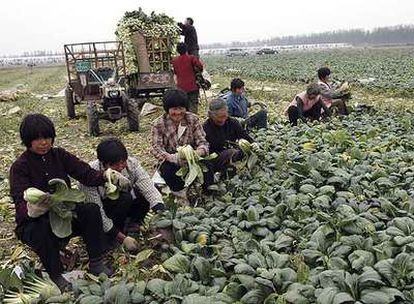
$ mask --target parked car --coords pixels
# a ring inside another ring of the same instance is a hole
[[[248,54],[249,53],[244,50],[239,48],[232,48],[234,49],[229,49],[226,54],[226,56],[230,57],[241,56],[247,56]]]
[[[256,52],[257,55],[272,54],[278,54],[278,51],[270,48],[263,48]]]

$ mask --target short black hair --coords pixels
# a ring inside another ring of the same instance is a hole
[[[186,44],[182,42],[180,42],[179,44],[178,42],[177,48],[177,52],[181,55],[185,54],[186,52],[187,54],[188,49]]]
[[[112,137],[101,140],[97,147],[97,157],[100,162],[104,165],[112,165],[118,163],[118,162],[127,160],[128,156],[127,150],[126,148],[120,139]]]
[[[309,85],[308,86],[306,90],[306,94],[309,96],[310,95],[319,95],[320,93],[320,88],[317,83],[313,83]]]
[[[20,125],[20,136],[23,144],[30,149],[32,141],[37,139],[44,138],[51,138],[53,143],[56,136],[55,128],[53,122],[46,116],[42,114],[37,113],[35,114],[29,114],[25,116]]]
[[[186,18],[189,24],[192,25],[194,24],[194,20],[190,17],[188,17]]]
[[[321,79],[322,79],[330,75],[331,73],[330,69],[327,67],[321,67],[323,68],[318,69],[317,74],[318,72],[318,78]]]
[[[245,86],[245,85],[244,81],[239,78],[236,78],[232,80],[230,86],[231,90],[234,91],[235,89],[239,89]]]
[[[180,89],[171,89],[166,92],[163,97],[163,106],[166,113],[168,113],[169,109],[175,107],[184,107],[188,112],[189,106],[189,102],[187,93]]]

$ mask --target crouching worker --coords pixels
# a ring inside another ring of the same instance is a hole
[[[188,201],[184,182],[181,177],[175,175],[181,166],[181,161],[178,157],[177,148],[181,146],[191,145],[199,156],[207,156],[209,151],[208,144],[205,138],[205,133],[198,117],[194,114],[188,111],[189,106],[188,97],[184,91],[178,89],[174,89],[166,92],[163,98],[163,103],[165,114],[156,120],[152,128],[152,154],[156,157],[160,164],[159,170],[161,176],[169,187],[179,203],[186,205]]]
[[[90,166],[62,148],[53,146],[56,135],[54,125],[49,118],[41,114],[30,114],[25,117],[20,126],[20,136],[23,143],[26,147],[26,151],[22,153],[12,165],[10,171],[10,193],[15,205],[16,213],[16,234],[19,240],[28,245],[38,256],[48,274],[61,290],[70,289],[70,284],[61,276],[64,270],[60,258],[60,250],[64,248],[71,237],[62,239],[55,235],[51,228],[49,213],[50,196],[46,195],[42,201],[35,204],[25,201],[23,192],[31,186],[45,192],[51,192],[48,182],[53,179],[63,179],[70,188],[70,177],[87,186],[103,186],[106,181],[106,176],[110,175],[111,179],[120,188],[127,187],[129,182],[119,174],[110,171],[104,172],[94,170]],[[86,249],[89,256],[89,272],[96,275],[104,273],[110,276],[114,272],[103,264],[104,253],[104,235],[99,207],[95,204],[79,203],[74,210],[74,216],[72,222],[72,236],[81,236],[86,245]]]
[[[110,245],[118,243],[123,245],[130,251],[134,251],[138,250],[138,244],[136,240],[128,235],[128,233],[138,232],[143,220],[150,209],[157,212],[164,209],[164,203],[161,195],[154,185],[149,175],[142,167],[137,159],[128,155],[127,149],[119,139],[115,138],[109,138],[101,141],[97,148],[97,159],[89,164],[93,169],[101,171],[109,168],[120,173],[131,182],[131,188],[124,191],[120,191],[117,199],[111,199],[106,196],[104,187],[100,186],[96,187],[88,187],[84,185],[80,185],[80,189],[86,194],[86,202],[95,204],[99,207],[102,218],[104,232],[105,232]]]
[[[234,78],[231,83],[231,92],[226,98],[227,103],[228,107],[228,112],[230,116],[239,119],[242,123],[248,130],[256,128],[267,128],[267,111],[262,103],[256,102],[249,102],[245,95],[245,84],[240,78]],[[252,115],[249,115],[249,108],[254,105],[259,105],[262,109]]]
[[[350,97],[350,93],[346,91],[349,89],[347,83],[345,83],[336,90],[333,85],[329,82],[331,73],[330,69],[326,67],[322,67],[317,71],[319,80],[318,83],[320,90],[321,98],[325,105],[329,108],[337,108],[339,114],[343,115],[347,115],[348,111],[346,106],[346,102]]]
[[[295,97],[286,110],[287,115],[288,113],[289,120],[292,126],[296,126],[298,119],[305,121],[308,117],[311,121],[315,120],[319,120],[321,116],[323,110],[328,117],[331,113],[327,106],[324,104],[321,98],[319,85],[315,84],[312,84],[307,87],[306,91],[303,92],[295,96]]]
[[[255,150],[258,146],[241,125],[236,119],[229,117],[227,104],[225,100],[221,99],[216,99],[211,102],[209,106],[208,118],[205,122],[203,126],[209,146],[210,153],[217,153],[219,158],[212,160],[212,172],[226,173],[227,169],[231,169],[234,173],[235,168],[231,165],[234,162],[242,160],[243,155],[242,151],[238,148],[237,141],[241,139],[244,139],[252,143]],[[207,183],[212,185],[213,181],[213,177],[210,173]]]

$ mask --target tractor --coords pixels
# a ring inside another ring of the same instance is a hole
[[[94,137],[100,134],[99,120],[103,119],[113,122],[125,117],[127,118],[129,131],[139,131],[139,121],[141,108],[149,98],[161,97],[166,90],[173,88],[175,84],[171,66],[171,45],[168,37],[146,37],[137,31],[134,35],[134,45],[140,66],[140,73],[128,73],[125,66],[124,49],[122,41],[93,42],[72,44],[68,44],[64,46],[68,80],[66,91],[66,100],[67,114],[70,119],[75,117],[75,105],[86,101],[86,106],[89,134]]]
[[[65,95],[67,114],[70,119],[76,117],[75,105],[86,102],[86,111],[88,123],[88,128],[90,136],[98,136],[100,133],[99,120],[103,119],[114,122],[126,117],[128,122],[129,131],[139,131],[139,105],[138,101],[127,96],[125,86],[125,81],[126,77],[125,73],[123,47],[122,42],[114,41],[106,42],[94,42],[88,43],[68,44],[64,46],[68,79]]]

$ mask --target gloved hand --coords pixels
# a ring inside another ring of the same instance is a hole
[[[137,251],[139,246],[137,241],[133,238],[129,236],[126,236],[122,244],[127,250],[132,252]]]
[[[119,172],[110,168],[108,168],[104,173],[105,176],[108,181],[110,179],[115,186],[116,186],[121,190],[127,190],[130,188],[131,184],[129,179],[124,176]]]
[[[205,150],[204,148],[200,148],[200,147],[196,149],[196,152],[200,157],[205,156],[206,152],[205,154]]]
[[[252,149],[254,153],[256,153],[260,152],[260,147],[258,143],[255,142],[251,144]]]
[[[178,157],[177,153],[173,154],[169,154],[169,153],[165,156],[165,160],[172,163],[178,164]]]
[[[44,214],[49,210],[50,196],[49,194],[46,194],[43,199],[43,200],[35,204],[34,204],[27,202],[28,217],[35,218],[39,217]]]
[[[165,210],[165,205],[163,203],[160,203],[156,204],[153,208],[152,206],[152,210],[156,213],[160,213]]]
[[[240,117],[231,117],[234,118],[239,122],[242,127],[244,127],[246,123],[245,119],[244,119]]]

